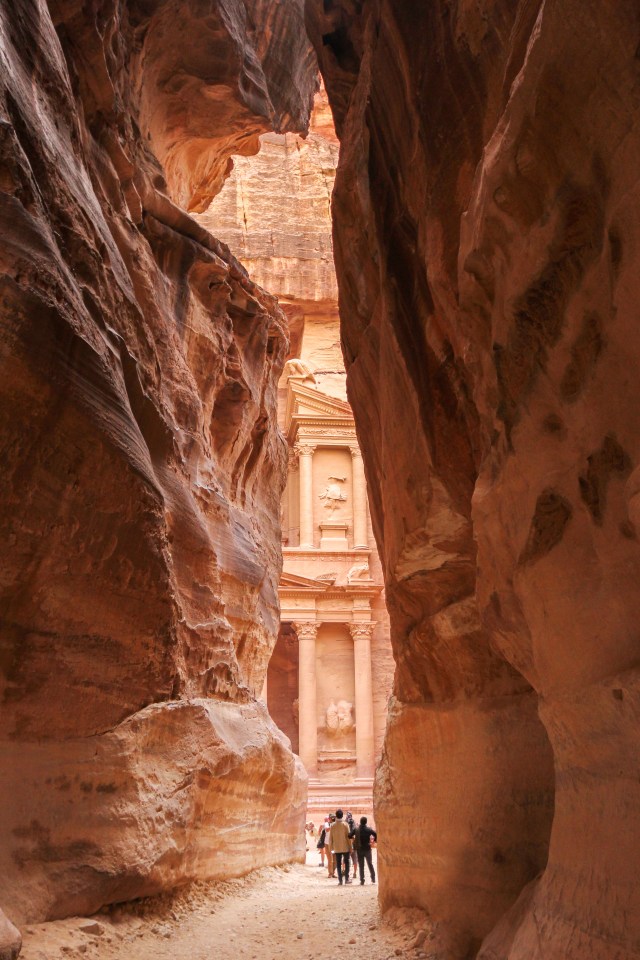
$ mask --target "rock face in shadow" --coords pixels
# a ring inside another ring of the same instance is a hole
[[[0,730],[0,905],[14,923],[94,910],[106,901],[140,896],[192,878],[229,875],[301,855],[306,778],[287,743],[256,699],[278,628],[277,586],[280,572],[279,499],[285,476],[285,445],[276,428],[276,388],[287,347],[285,319],[274,299],[254,284],[228,250],[180,208],[204,206],[228,168],[230,151],[252,150],[264,129],[305,129],[316,83],[314,60],[304,33],[300,3],[285,17],[266,2],[178,3],[108,2],[99,6],[17,0],[0,10],[0,218],[0,435],[2,439],[0,540],[1,699]]]
[[[636,330],[640,145],[638,43],[640,16],[634,4],[506,2],[307,1],[307,15],[342,145],[333,204],[334,234],[349,393],[365,458],[375,528],[384,563],[396,663],[395,696],[377,788],[382,903],[427,907],[451,956],[504,960],[547,960],[551,957],[630,960],[640,956],[640,874],[637,837],[640,818],[638,627],[639,613],[640,340]]]

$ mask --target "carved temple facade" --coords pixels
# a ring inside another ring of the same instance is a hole
[[[392,670],[388,623],[379,564],[369,520],[365,475],[350,406],[339,394],[344,391],[344,379],[314,372],[314,364],[298,359],[287,362],[281,386],[281,422],[289,447],[288,480],[282,507],[284,568],[280,586],[281,631],[267,674],[266,699],[273,718],[290,738],[309,774],[309,813],[322,812],[340,804],[356,812],[370,812],[373,777],[382,742]],[[328,333],[326,319],[321,330],[312,320],[301,334],[301,352],[313,355]]]

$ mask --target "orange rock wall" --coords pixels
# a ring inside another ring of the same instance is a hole
[[[112,0],[100,5],[19,0],[0,9],[0,217],[0,418],[1,456],[0,579],[0,906],[15,923],[95,910],[103,903],[151,893],[194,877],[226,876],[303,854],[305,773],[261,704],[255,701],[278,629],[279,505],[287,455],[276,425],[276,385],[288,347],[285,319],[273,298],[256,286],[226,248],[180,208],[200,208],[223,181],[231,152],[257,149],[257,135],[271,128],[305,130],[316,79],[299,3],[290,4],[287,18],[267,2],[148,3]]]
[[[332,250],[330,204],[338,157],[338,143],[331,127],[326,97],[318,93],[311,119],[309,134],[305,137],[291,133],[283,134],[268,133],[261,137],[259,154],[254,157],[236,157],[233,169],[222,190],[198,220],[206,227],[225,240],[256,282],[288,304],[292,302],[303,304],[310,311],[321,314],[323,306],[328,319],[334,319],[337,299],[337,288]]]
[[[584,2],[444,2],[307,0],[307,15],[342,145],[333,204],[334,236],[349,393],[366,462],[374,526],[384,565],[396,663],[395,695],[377,787],[382,907],[411,904],[428,909],[447,956],[488,960],[629,960],[640,956],[638,594],[640,567],[638,491],[640,338],[636,334],[640,149],[638,44],[640,17],[636,4]]]

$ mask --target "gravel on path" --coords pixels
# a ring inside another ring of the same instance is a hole
[[[74,918],[30,926],[23,930],[24,940],[21,960],[194,960],[336,960],[349,960],[367,956],[367,960],[395,960],[400,955],[417,960],[431,957],[423,935],[419,945],[414,942],[425,920],[415,911],[396,911],[391,924],[380,922],[376,885],[356,881],[342,887],[319,866],[316,852],[307,854],[307,863],[261,869],[239,879],[218,883],[195,883],[177,892],[109,908],[90,918]]]

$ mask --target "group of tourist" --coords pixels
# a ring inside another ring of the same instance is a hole
[[[320,855],[319,867],[324,867],[326,862],[329,878],[335,878],[337,870],[338,885],[351,883],[350,867],[353,863],[353,878],[359,868],[360,885],[365,883],[365,863],[367,864],[371,882],[375,884],[376,880],[372,857],[372,849],[377,843],[377,832],[367,825],[367,816],[362,816],[357,826],[349,810],[344,818],[343,810],[339,809],[333,814],[329,814],[318,832],[312,822],[308,823],[306,828],[309,841],[313,842],[317,836],[315,845]]]

